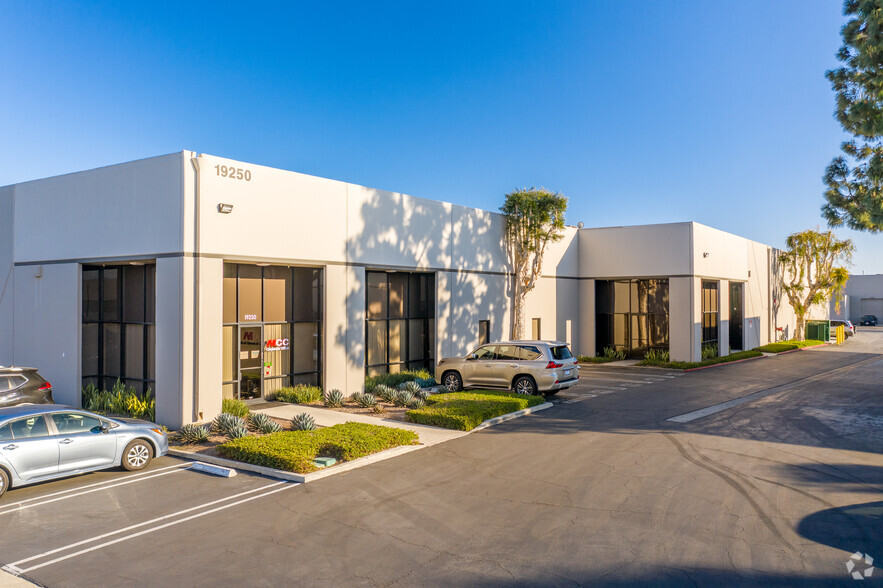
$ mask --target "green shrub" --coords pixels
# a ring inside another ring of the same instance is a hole
[[[294,430],[298,430],[307,431],[316,429],[315,421],[313,417],[307,413],[301,413],[292,418],[291,420]]]
[[[613,357],[597,356],[591,357],[593,356],[580,355],[576,357],[578,363],[594,363],[592,364],[607,363],[615,360]]]
[[[275,433],[261,437],[249,437],[229,441],[217,447],[218,452],[225,457],[252,464],[300,473],[309,473],[318,469],[312,461],[317,457],[333,457],[339,461],[348,461],[398,446],[416,444],[418,439],[417,434],[406,430],[361,423],[347,423],[311,431],[296,431]]]
[[[414,394],[407,390],[400,390],[398,392],[393,400],[394,406],[404,407],[408,406],[414,399]]]
[[[239,399],[226,398],[222,400],[222,412],[234,415],[245,419],[249,414],[250,410],[247,404]]]
[[[707,344],[702,347],[701,356],[702,361],[709,360],[718,357],[719,349],[717,343]]]
[[[243,418],[227,413],[221,413],[213,420],[213,428],[218,432],[225,435],[229,435],[232,430],[236,428],[247,428],[246,422]]]
[[[384,384],[380,384],[375,387],[374,392],[375,395],[385,401],[390,403],[394,403],[398,395],[398,390]]]
[[[179,435],[182,441],[189,444],[196,443],[201,443],[208,440],[210,433],[210,426],[206,425],[186,424],[179,430]]]
[[[486,420],[543,403],[544,399],[540,396],[529,396],[500,391],[481,390],[472,392],[457,392],[442,394],[435,394],[426,399],[426,407],[409,410],[408,415],[413,422],[452,429],[467,431],[473,429]]]
[[[651,349],[646,353],[641,365],[657,365],[671,362],[670,361],[670,354],[669,350]]]
[[[380,374],[366,377],[365,382],[365,391],[371,393],[375,393],[375,388],[379,385],[383,385],[395,388],[406,382],[418,380],[422,381],[431,382],[431,384],[417,383],[421,385],[433,385],[435,381],[427,370],[417,370],[415,371],[405,371],[394,374]]]
[[[758,357],[763,355],[760,351],[754,350],[749,351],[743,351],[720,357],[716,357],[698,362],[691,362],[677,361],[665,363],[652,364],[659,367],[663,367],[673,369],[681,369],[683,370],[736,361],[749,358]],[[643,360],[636,365],[652,365]]]
[[[345,400],[343,393],[340,390],[334,389],[327,393],[324,397],[324,402],[325,406],[330,407],[338,407],[342,406]]]
[[[603,350],[602,356],[608,361],[620,361],[626,359],[627,355],[626,351],[623,349],[617,349],[607,346]]]
[[[818,340],[810,340],[800,341],[790,340],[788,341],[772,343],[756,348],[753,350],[768,353],[779,353],[783,352],[811,346],[823,345],[825,342]]]
[[[377,406],[377,401],[376,397],[372,394],[368,393],[358,393],[354,395],[354,400],[359,407],[366,408],[371,408]]]
[[[141,398],[133,386],[126,386],[118,379],[111,391],[101,390],[91,383],[82,389],[82,406],[87,410],[97,413],[122,416],[147,420],[152,422],[156,420],[155,411],[156,411],[155,400],[149,388]]]
[[[300,384],[293,387],[284,387],[276,391],[273,398],[278,401],[296,404],[308,404],[322,402],[324,397],[322,389],[316,386],[311,386]]]

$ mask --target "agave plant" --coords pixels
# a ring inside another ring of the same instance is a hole
[[[292,418],[292,422],[294,430],[302,430],[306,431],[315,430],[316,428],[315,422],[313,417],[307,413],[301,413]]]
[[[262,413],[250,413],[248,417],[248,423],[251,428],[255,430],[259,430],[268,423],[273,422],[270,416],[266,414]]]
[[[388,386],[382,384],[375,387],[375,394],[385,401],[387,402],[394,403],[399,391],[392,388]]]
[[[356,402],[360,407],[365,408],[371,408],[377,405],[377,399],[375,395],[368,393],[363,394],[359,394],[356,398]]]
[[[333,389],[325,394],[324,399],[324,404],[329,407],[339,407],[344,403],[345,399],[344,395],[339,389]]]
[[[436,392],[434,393],[440,394],[447,393],[450,391],[447,387],[443,385],[440,385],[436,387]]]
[[[407,406],[412,409],[421,408],[425,405],[425,399],[418,396],[414,396],[411,402]]]
[[[227,413],[222,413],[214,419],[213,423],[214,429],[223,434],[228,435],[231,430],[237,427],[247,428],[245,420],[237,416]]]
[[[393,403],[397,406],[407,407],[413,402],[414,398],[413,393],[407,390],[399,391],[395,398],[394,397]]]
[[[196,443],[201,443],[208,440],[210,433],[210,426],[206,425],[186,424],[180,429],[179,434],[182,441],[189,444]]]
[[[425,389],[421,389],[415,392],[414,394],[415,398],[418,398],[425,401],[431,393],[427,390]]]
[[[421,390],[421,386],[415,381],[410,381],[405,383],[405,390],[409,391],[415,395]]]
[[[262,425],[257,429],[260,433],[265,434],[280,432],[283,428],[276,422],[270,419],[270,421]]]
[[[228,431],[226,433],[227,438],[231,439],[235,439],[242,438],[248,436],[248,428],[244,425],[237,425],[233,427]]]

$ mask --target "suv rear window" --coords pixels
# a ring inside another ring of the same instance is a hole
[[[20,387],[27,382],[26,378],[20,375],[0,375],[0,392],[12,390]]]
[[[563,345],[561,346],[550,347],[550,351],[553,358],[558,360],[565,359],[569,359],[573,357],[568,347]]]

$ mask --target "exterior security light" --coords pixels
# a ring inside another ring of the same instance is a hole
[[[224,214],[229,214],[231,213],[233,209],[233,204],[219,203],[217,206],[218,212]]]
[[[708,252],[703,252],[702,256],[704,257],[702,258],[706,258],[710,255],[709,254]]]

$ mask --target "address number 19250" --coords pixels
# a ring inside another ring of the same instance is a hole
[[[247,169],[217,164],[215,167],[217,176],[238,180],[250,181],[252,176],[251,171]]]

